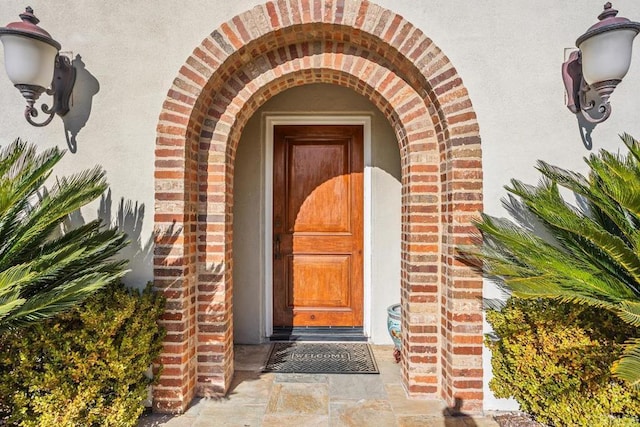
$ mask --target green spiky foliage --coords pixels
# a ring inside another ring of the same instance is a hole
[[[44,186],[54,167],[64,155],[64,151],[54,148],[37,153],[35,146],[17,140],[0,151],[0,331],[40,321],[75,306],[95,291],[125,274],[125,262],[113,260],[113,256],[126,245],[126,236],[115,229],[105,229],[97,220],[67,231],[65,222],[71,213],[100,196],[107,187],[103,171],[98,167],[64,178],[57,178],[48,191]]]
[[[518,223],[483,215],[476,225],[482,233],[482,240],[475,248],[462,250],[463,257],[480,268],[501,287],[516,298],[548,298],[570,303],[583,304],[612,312],[634,327],[636,333],[628,337],[625,353],[613,366],[613,373],[640,389],[640,340],[637,333],[640,325],[640,144],[627,134],[622,138],[628,149],[628,154],[624,155],[602,151],[585,159],[590,170],[587,176],[559,168],[540,161],[537,167],[544,177],[537,186],[531,186],[514,179],[507,189],[511,194],[504,204]],[[568,202],[570,193],[575,194],[575,202]]]

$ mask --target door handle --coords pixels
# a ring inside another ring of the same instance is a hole
[[[274,257],[275,259],[279,259],[281,258],[280,249],[280,245],[281,239],[280,241],[280,236],[279,234],[275,236],[274,243]]]

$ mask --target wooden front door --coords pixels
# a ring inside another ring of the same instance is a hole
[[[305,327],[309,326],[360,327],[363,323],[363,128],[355,125],[333,126],[319,125],[309,126],[274,126],[273,245],[273,307],[274,327]]]

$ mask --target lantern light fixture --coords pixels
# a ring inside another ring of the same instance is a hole
[[[26,100],[27,104],[24,114],[26,119],[31,125],[39,127],[48,125],[56,114],[63,116],[69,111],[69,102],[72,90],[75,82],[76,72],[69,59],[59,54],[61,46],[49,33],[37,25],[40,20],[34,15],[32,7],[27,7],[24,13],[20,14],[21,22],[13,22],[4,27],[0,28],[0,40],[3,44],[5,69],[10,80],[21,93]],[[42,112],[49,117],[39,123],[35,121],[39,114],[35,104],[42,92],[53,97],[53,104],[50,108],[45,104],[41,105]]]
[[[598,16],[599,22],[592,26],[582,35],[577,39],[576,44],[579,50],[572,52],[568,59],[562,66],[562,73],[567,96],[567,107],[575,114],[582,114],[587,121],[594,124],[604,122],[611,115],[610,95],[628,72],[631,61],[633,40],[640,31],[640,23],[631,21],[627,18],[617,17],[618,11],[612,8],[611,2],[607,2],[604,6],[604,11]]]

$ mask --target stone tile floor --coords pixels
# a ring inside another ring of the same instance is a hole
[[[389,426],[406,427],[423,426],[446,427],[486,427],[499,425],[490,417],[450,416],[447,408],[442,401],[409,400],[401,384],[400,366],[393,361],[392,346],[373,346],[374,354],[381,374],[292,374],[262,373],[270,344],[250,346],[235,346],[235,375],[227,396],[216,399],[197,399],[184,414],[176,416],[152,414],[142,418],[138,427],[164,426],[169,427],[248,426],[306,427],[321,426]]]

